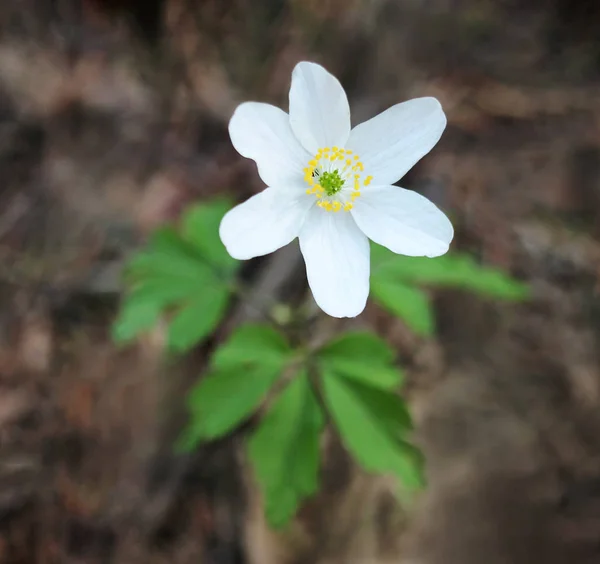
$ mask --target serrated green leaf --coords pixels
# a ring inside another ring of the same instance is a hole
[[[171,226],[162,226],[153,231],[150,236],[148,242],[147,247],[158,251],[173,252],[180,254],[187,254],[192,257],[197,257],[195,250],[184,241],[179,233]]]
[[[336,378],[344,382],[345,388],[369,410],[377,416],[377,420],[381,423],[383,429],[393,437],[399,439],[405,439],[407,434],[412,428],[412,421],[404,400],[395,392],[390,390],[383,390],[361,382],[344,380],[337,375],[331,375],[331,377]]]
[[[178,261],[190,262],[193,264],[203,264],[206,268],[201,256],[195,248],[182,238],[172,226],[164,226],[154,231],[151,235],[143,251],[136,253],[130,260],[127,266],[126,271],[130,274],[137,274],[138,269],[143,274],[156,267],[156,258],[161,258],[162,261],[169,260],[170,256],[177,266]]]
[[[188,298],[192,294],[198,290],[197,281],[193,281],[193,287],[189,280],[180,280],[176,279],[172,280],[153,278],[134,283],[127,295],[127,300],[138,300],[152,302],[158,305],[163,309],[173,304],[180,303]]]
[[[318,361],[323,368],[379,388],[390,389],[398,387],[402,379],[402,374],[400,370],[392,365],[395,355],[389,346],[381,339],[372,333],[364,332],[353,332],[341,335],[320,349],[317,354]]]
[[[142,333],[151,329],[155,326],[160,316],[161,309],[159,304],[155,302],[142,299],[127,299],[122,306],[116,319],[112,326],[112,336],[115,342],[119,344],[126,344]]]
[[[267,520],[275,528],[285,526],[293,516],[302,501],[316,492],[318,488],[319,460],[319,440],[324,421],[323,415],[304,371],[293,380],[276,400],[249,441],[248,446],[249,455],[264,497]]]
[[[267,393],[280,374],[279,368],[270,366],[255,366],[249,369],[231,368],[225,370],[212,372],[202,380],[192,391],[188,397],[188,404],[191,414],[191,420],[186,435],[186,440],[193,446],[202,440],[213,439],[225,435],[253,413],[264,399]]]
[[[219,236],[219,225],[224,215],[232,206],[231,201],[222,199],[196,205],[186,211],[182,219],[181,229],[183,238],[190,243],[212,264],[227,271],[235,268],[239,263],[228,254]]]
[[[291,350],[284,337],[271,327],[255,324],[248,324],[235,330],[226,342],[219,347],[211,359],[210,374],[198,384],[190,394],[188,402],[191,416],[191,421],[179,444],[180,448],[191,448],[200,441],[220,436],[228,432],[252,413],[261,402],[269,389],[282,373],[291,358]]]
[[[227,289],[222,286],[207,285],[197,290],[197,294],[192,301],[184,305],[172,319],[169,324],[167,341],[169,349],[175,352],[184,352],[196,345],[214,330],[222,318],[227,308],[229,296]]]
[[[416,449],[406,441],[406,434],[409,428],[407,419],[408,413],[403,401],[392,393],[362,385],[325,371],[322,375],[323,390],[325,402],[344,445],[362,467],[369,472],[384,473],[391,473],[397,476],[405,488],[409,490],[418,489],[422,484],[421,470],[415,457]]]
[[[380,364],[389,364],[394,361],[395,354],[388,344],[376,335],[370,332],[362,331],[352,331],[338,336],[324,346],[319,351],[319,356],[324,359],[336,359],[340,358],[347,359],[363,363],[365,359]]]
[[[399,282],[386,282],[378,279],[372,281],[371,290],[375,302],[404,321],[408,327],[418,334],[424,336],[429,336],[433,334],[435,327],[434,315],[427,295],[417,288],[405,285]]]
[[[187,212],[182,219],[181,234],[170,226],[157,229],[151,236],[145,249],[132,257],[126,268],[126,279],[129,283],[129,290],[123,306],[127,310],[120,315],[114,330],[115,339],[122,342],[130,340],[158,319],[161,313],[169,314],[175,310],[169,324],[167,344],[171,350],[178,352],[185,351],[207,336],[216,327],[225,312],[229,294],[228,278],[233,275],[237,262],[229,257],[219,239],[218,225],[229,204],[220,200],[215,202],[198,205]],[[126,306],[130,303],[139,304]]]
[[[151,249],[139,253],[133,257],[126,268],[126,272],[129,279],[135,281],[151,279],[163,280],[166,284],[172,280],[177,280],[181,283],[197,284],[206,279],[215,280],[215,275],[210,266],[204,263],[198,258],[193,258],[184,253],[173,252],[165,250]]]
[[[398,367],[373,364],[371,367],[367,364],[359,363],[349,360],[335,359],[337,360],[327,361],[321,363],[324,369],[329,370],[345,377],[359,381],[381,389],[395,389],[399,387],[403,380],[402,372]]]
[[[255,364],[283,367],[290,357],[292,350],[284,337],[274,329],[266,325],[252,324],[247,324],[235,330],[225,344],[219,348],[213,356],[212,365],[217,369],[225,369],[232,366],[245,366]]]
[[[527,285],[514,279],[510,276],[498,269],[477,264],[473,257],[462,253],[450,253],[436,258],[418,257],[409,257],[395,254],[379,245],[372,245],[372,279],[384,282],[405,282],[443,287],[453,287],[471,291],[480,295],[509,300],[521,300],[527,298],[529,291]]]

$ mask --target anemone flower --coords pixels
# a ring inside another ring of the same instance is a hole
[[[265,255],[285,246],[298,237],[307,272],[308,282],[316,302],[323,311],[334,317],[353,317],[363,312],[369,292],[370,257],[369,239],[401,255],[434,257],[447,253],[454,229],[447,217],[430,201],[418,193],[393,185],[437,143],[446,125],[446,118],[439,102],[433,97],[418,98],[395,105],[369,120],[351,129],[348,98],[339,81],[321,66],[310,62],[300,62],[293,71],[289,96],[289,113],[266,103],[246,102],[238,106],[230,120],[229,131],[233,146],[243,156],[256,162],[259,175],[268,187],[224,215],[220,228],[220,236],[231,257],[243,260]]]

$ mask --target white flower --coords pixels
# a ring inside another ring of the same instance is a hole
[[[370,267],[369,238],[396,253],[412,256],[434,257],[446,253],[453,236],[453,227],[445,215],[431,202],[419,194],[393,185],[437,143],[446,125],[445,114],[436,98],[419,98],[395,105],[370,120],[351,129],[349,104],[344,90],[336,78],[316,63],[302,62],[294,68],[289,96],[289,114],[267,103],[247,102],[237,107],[230,121],[229,130],[233,145],[240,154],[256,162],[259,174],[268,187],[227,213],[220,224],[220,236],[229,253],[236,259],[247,259],[268,254],[286,245],[298,236],[307,271],[308,281],[317,304],[328,314],[335,317],[354,317],[363,311],[368,296]]]

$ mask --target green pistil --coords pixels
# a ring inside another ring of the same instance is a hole
[[[341,190],[344,185],[344,181],[337,170],[329,172],[322,172],[319,177],[318,181],[321,186],[328,196],[332,196],[336,194]]]

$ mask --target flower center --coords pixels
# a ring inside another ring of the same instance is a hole
[[[335,147],[331,148],[327,147],[318,150],[314,158],[308,162],[308,167],[304,168],[304,180],[309,186],[306,192],[315,196],[317,200],[317,205],[326,211],[338,212],[351,210],[354,202],[361,194],[361,186],[368,186],[372,180],[372,176],[367,176],[363,179],[364,166],[358,155],[354,155],[352,151]]]
[[[332,196],[336,194],[343,188],[344,184],[344,180],[340,175],[339,171],[336,169],[331,172],[324,172],[319,175],[319,183],[328,196]]]

